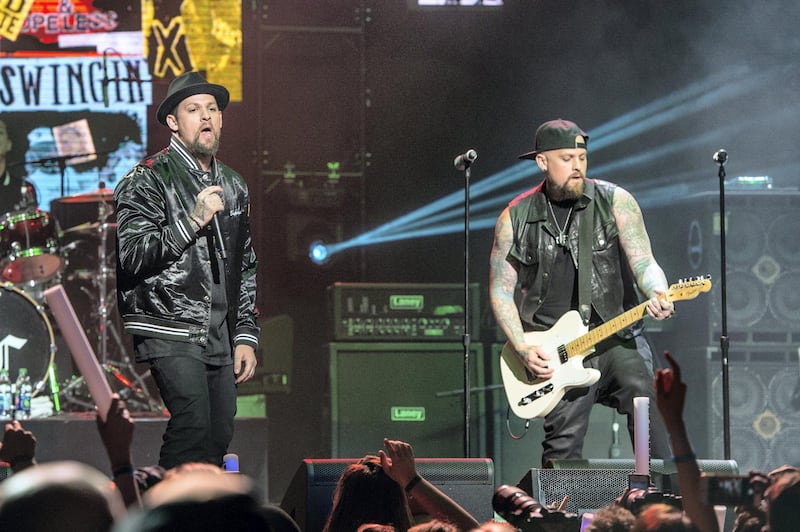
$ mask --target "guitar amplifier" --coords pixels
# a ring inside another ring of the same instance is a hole
[[[396,341],[461,341],[465,332],[465,285],[453,284],[356,283],[336,283],[328,287],[329,314],[332,324],[333,340]],[[471,283],[469,287],[469,321],[471,341],[477,341],[479,337],[480,303],[479,283]]]

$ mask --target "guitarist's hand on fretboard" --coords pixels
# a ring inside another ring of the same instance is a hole
[[[666,293],[662,291],[658,291],[656,296],[652,297],[647,303],[647,312],[649,316],[656,320],[664,320],[674,315],[675,311],[673,302],[669,300]]]
[[[539,346],[533,345],[525,345],[521,349],[517,349],[517,353],[521,358],[526,368],[529,375],[532,379],[548,379],[552,377],[554,372],[554,368],[550,362],[551,358],[547,352]]]

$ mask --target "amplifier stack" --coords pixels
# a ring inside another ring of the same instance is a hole
[[[335,283],[328,288],[329,304],[334,341],[461,341],[465,331],[465,291],[463,285],[451,284],[354,283]],[[469,301],[470,339],[478,340],[480,308],[479,284],[475,283],[469,286]]]
[[[463,457],[465,356],[464,349],[465,317],[465,289],[461,284],[336,283],[328,288],[331,342],[326,346],[329,369],[329,449],[333,458],[361,456],[381,446],[383,437],[403,440],[413,444],[417,456],[431,458]],[[479,284],[469,286],[470,353],[469,360],[471,390],[481,390],[485,383],[483,345],[478,342],[479,310]],[[477,392],[470,396],[474,406],[470,410],[471,425],[476,427],[469,440],[476,451],[485,447],[486,394]]]

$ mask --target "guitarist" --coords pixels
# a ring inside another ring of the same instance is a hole
[[[653,319],[662,320],[674,314],[674,306],[664,295],[668,287],[664,273],[653,256],[640,208],[630,193],[612,183],[587,178],[587,151],[588,135],[572,122],[560,119],[544,123],[536,131],[533,150],[521,155],[520,159],[534,160],[545,177],[540,184],[512,200],[498,218],[490,260],[490,301],[497,322],[533,378],[546,379],[552,377],[555,354],[525,342],[523,332],[546,331],[567,311],[578,310],[584,322],[590,329],[611,319],[640,302],[636,289],[648,298],[647,311]],[[591,409],[594,403],[604,404],[627,416],[628,431],[633,439],[633,397],[649,397],[651,406],[655,405],[653,357],[639,323],[595,345],[595,354],[584,359],[584,365],[601,371],[600,380],[591,386],[571,389],[544,419],[543,466],[553,459],[581,458]],[[655,408],[651,408],[651,458],[667,458],[670,454],[664,426]]]

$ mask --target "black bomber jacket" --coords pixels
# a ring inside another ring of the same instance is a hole
[[[211,313],[212,272],[210,239],[197,237],[191,225],[189,215],[195,204],[197,193],[205,187],[188,164],[187,153],[174,137],[169,147],[143,160],[122,179],[115,190],[117,222],[117,290],[118,306],[126,331],[134,335],[206,345]],[[215,177],[224,189],[224,212],[218,213],[226,249],[225,274],[230,334],[234,345],[243,344],[257,348],[259,333],[256,305],[256,258],[252,245],[249,221],[249,197],[246,183],[240,175],[215,159]]]

